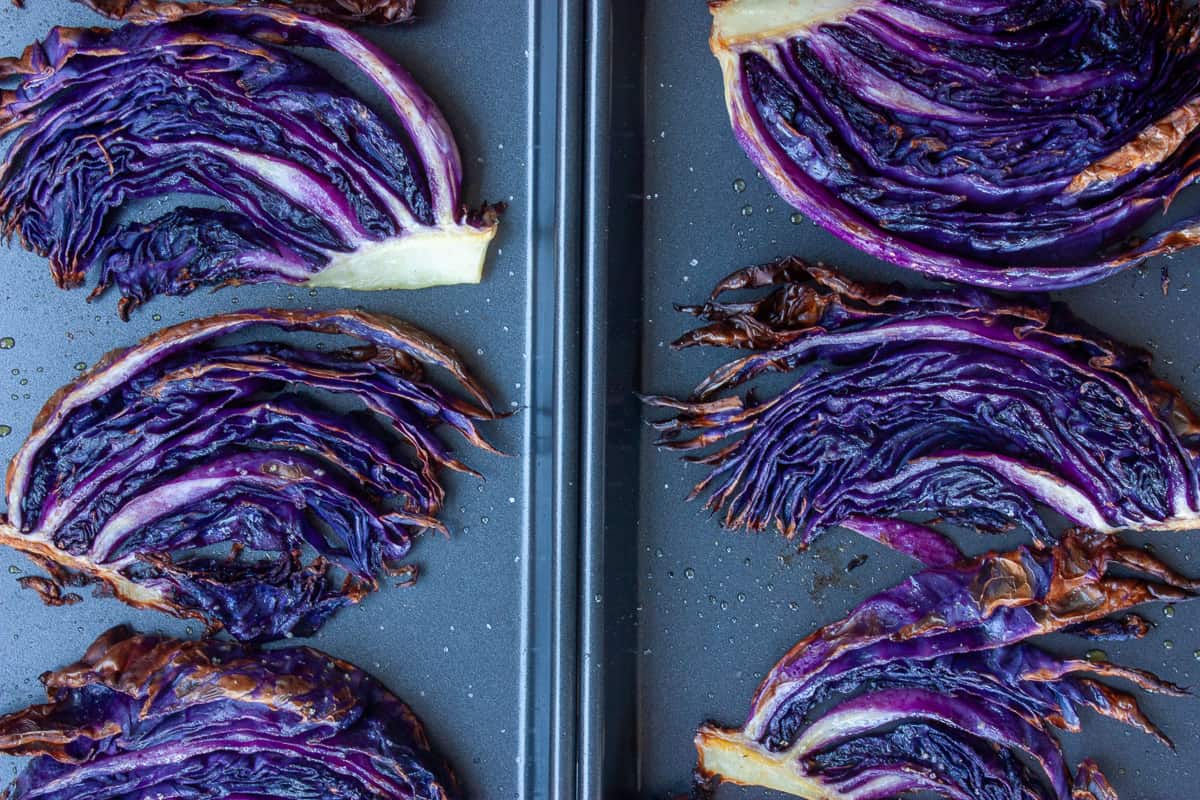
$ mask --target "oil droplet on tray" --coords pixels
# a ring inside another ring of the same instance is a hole
[[[15,339],[12,337],[4,337],[0,339],[0,349],[12,349],[15,345]]]
[[[1085,657],[1089,662],[1096,663],[1106,663],[1109,659],[1108,655],[1105,651],[1097,649],[1086,651]]]
[[[741,212],[742,216],[747,217],[751,216],[753,213],[753,207],[748,204],[742,207]]]
[[[738,178],[733,181],[732,185],[734,192],[741,193],[745,191],[747,187],[746,183],[742,178]]]
[[[804,220],[803,214],[796,212],[790,215],[790,223],[797,225],[801,224]]]

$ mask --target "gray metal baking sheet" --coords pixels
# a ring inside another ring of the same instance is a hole
[[[454,535],[421,541],[413,551],[424,577],[414,589],[388,588],[335,618],[311,643],[373,671],[412,704],[475,797],[570,798],[664,797],[685,790],[694,761],[692,731],[705,718],[738,724],[760,677],[794,641],[912,571],[902,559],[842,534],[832,533],[803,555],[774,537],[728,534],[685,495],[702,473],[652,449],[635,391],[686,392],[720,357],[717,353],[676,355],[665,345],[687,327],[671,304],[695,299],[733,268],[792,253],[838,265],[857,277],[916,280],[847,247],[787,209],[755,174],[728,130],[718,69],[707,48],[709,13],[699,0],[561,0],[424,0],[417,25],[366,32],[418,76],[447,113],[465,156],[468,198],[510,201],[483,286],[368,294],[264,286],[154,300],[129,323],[117,321],[110,298],[87,306],[82,292],[55,291],[42,258],[7,249],[0,334],[16,343],[0,353],[0,458],[11,458],[47,395],[101,355],[164,325],[226,309],[267,305],[365,308],[396,313],[438,332],[466,355],[500,400],[519,412],[488,431],[510,458],[472,457],[489,477],[485,484],[453,477],[446,516]],[[97,598],[66,609],[47,609],[15,582],[31,568],[22,558],[0,551],[0,697],[5,711],[39,700],[38,673],[74,659],[107,626],[128,621],[143,629],[198,634],[194,626]],[[1110,332],[1155,351],[1160,372],[1200,402],[1200,328],[1191,312],[1193,257],[1170,260],[1171,292],[1162,296],[1158,264],[1063,296],[1078,312]],[[1085,735],[1065,737],[1070,756],[1097,756],[1124,798],[1176,799],[1200,762],[1200,701],[1151,698],[1144,704],[1179,746],[1175,754],[1109,721],[1089,719]],[[1182,606],[1143,643],[1105,646],[1114,657],[1187,685],[1200,679],[1200,606]],[[0,9],[0,53],[12,54],[54,24],[93,24],[98,18],[66,0],[31,0],[29,9]],[[1192,536],[1144,537],[1188,572]],[[763,791],[726,788],[724,797],[762,797]],[[977,551],[1002,542],[974,538],[967,543]],[[850,559],[866,554],[867,564],[847,574]],[[0,767],[0,781],[14,773],[16,760]]]
[[[832,532],[801,554],[776,536],[725,533],[700,505],[684,499],[703,471],[654,450],[633,391],[685,394],[724,357],[714,352],[673,353],[667,345],[689,326],[671,304],[701,300],[718,278],[737,268],[793,254],[839,266],[854,277],[920,283],[914,275],[866,257],[792,212],[757,174],[730,133],[719,69],[708,48],[710,13],[698,0],[598,0],[589,20],[592,102],[588,110],[594,140],[588,169],[613,178],[590,191],[590,258],[584,305],[594,332],[585,353],[590,405],[585,405],[586,527],[583,695],[583,797],[668,797],[686,790],[695,759],[691,736],[704,719],[740,725],[762,674],[796,641],[914,570],[903,558],[843,532]],[[1113,334],[1154,352],[1159,374],[1181,386],[1193,404],[1200,404],[1200,319],[1194,310],[1200,289],[1200,256],[1184,255],[1061,295],[1080,315]],[[1178,746],[1174,753],[1141,733],[1088,713],[1083,734],[1063,736],[1071,760],[1094,755],[1124,799],[1163,800],[1200,795],[1191,788],[1200,777],[1200,699],[1143,698],[1144,706]],[[1156,606],[1148,610],[1160,625],[1144,642],[1103,646],[1115,658],[1185,685],[1200,684],[1200,604],[1182,605],[1169,620]],[[1139,537],[1186,572],[1200,575],[1196,533]],[[959,539],[974,552],[1017,541],[973,536]],[[726,786],[720,798],[774,797],[763,790]],[[1170,292],[1163,296],[1159,268],[1170,270]],[[1054,644],[1081,652],[1090,645],[1062,639]],[[847,565],[861,554],[869,559],[850,574]]]
[[[113,296],[85,304],[86,290],[62,292],[53,287],[45,261],[14,246],[0,251],[5,279],[0,289],[0,337],[13,337],[14,346],[0,352],[0,460],[8,463],[48,395],[111,348],[128,345],[162,326],[226,310],[264,306],[332,308],[357,306],[395,314],[432,330],[459,349],[512,418],[487,426],[487,435],[509,458],[471,452],[469,461],[487,476],[486,482],[451,476],[445,518],[452,532],[448,540],[434,534],[418,541],[411,556],[423,572],[415,588],[386,587],[359,606],[342,611],[309,643],[371,671],[413,706],[473,797],[538,798],[551,796],[555,736],[548,721],[559,706],[550,682],[570,674],[574,651],[560,648],[554,635],[553,564],[558,532],[550,515],[561,491],[547,465],[554,463],[556,403],[562,400],[563,328],[574,332],[572,285],[560,276],[577,272],[563,261],[570,226],[556,225],[557,192],[575,163],[577,87],[559,85],[578,73],[562,65],[560,42],[578,35],[575,4],[554,0],[421,0],[415,24],[363,31],[414,74],[446,112],[463,154],[467,203],[504,200],[509,203],[481,285],[408,292],[359,293],[269,285],[196,293],[186,298],[155,298],[124,324],[116,316]],[[37,676],[79,658],[94,638],[113,624],[130,623],[142,630],[198,636],[198,626],[91,596],[73,607],[50,609],[17,585],[17,577],[35,570],[22,556],[0,550],[0,710],[10,711],[44,699]],[[55,25],[110,24],[69,0],[29,0],[28,8],[0,8],[0,54],[13,55]],[[15,758],[0,762],[0,782],[7,784],[19,766]],[[566,614],[574,618],[573,592]]]

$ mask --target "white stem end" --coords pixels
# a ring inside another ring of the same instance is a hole
[[[862,7],[875,4],[876,0],[715,0],[709,4],[714,19],[712,41],[713,49],[734,47],[740,44],[768,39],[781,39],[823,23],[840,20]]]
[[[309,286],[366,290],[415,289],[456,284],[476,284],[481,281],[488,248],[496,232],[496,225],[483,228],[463,226],[451,230],[439,229],[419,229],[399,238],[364,244],[354,251],[335,255],[324,269],[312,276],[305,284]]]

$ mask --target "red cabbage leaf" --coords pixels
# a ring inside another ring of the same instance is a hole
[[[757,691],[747,723],[735,730],[707,724],[697,734],[699,795],[721,781],[771,788],[814,800],[881,800],[923,790],[951,800],[1117,800],[1095,764],[1087,762],[1072,776],[1053,730],[1079,731],[1081,710],[1086,708],[1142,730],[1170,744],[1130,694],[1098,679],[1118,678],[1146,691],[1180,696],[1182,690],[1146,672],[1104,662],[1054,656],[1028,642],[1031,638],[1059,631],[1072,633],[1151,601],[1178,602],[1196,597],[1200,584],[1179,575],[1145,551],[1123,545],[1113,536],[1073,530],[1053,550],[1024,548],[929,569],[865,601],[846,617],[809,635],[778,662]]]
[[[1200,164],[1200,11],[1180,0],[818,0],[714,0],[711,44],[723,70],[728,111],[737,140],[779,194],[815,222],[854,246],[891,263],[933,276],[988,287],[1023,291],[1062,288],[1092,282],[1150,256],[1200,244],[1200,217],[1170,223],[1148,236],[1141,232],[1195,177]]]
[[[664,447],[685,453],[711,470],[694,493],[711,492],[707,507],[722,512],[725,526],[760,530],[773,523],[784,535],[808,542],[826,528],[843,523],[877,539],[889,535],[879,527],[910,513],[945,517],[990,531],[1023,526],[1048,542],[1051,537],[1038,512],[1043,505],[1084,527],[1099,530],[1183,530],[1200,527],[1200,424],[1176,390],[1153,376],[1147,354],[1118,343],[1073,317],[1065,307],[1036,296],[1008,299],[972,289],[907,291],[904,287],[856,283],[830,270],[789,259],[737,272],[720,282],[706,304],[684,308],[706,323],[675,342],[675,347],[714,346],[748,351],[710,374],[687,400],[651,396],[649,404],[674,411],[676,416],[656,423]],[[948,561],[954,554],[937,542],[907,542],[927,564]],[[730,394],[741,386],[760,386],[773,374],[787,381],[775,394]],[[724,301],[726,291],[767,289],[742,301]]]
[[[121,316],[156,294],[186,294],[201,286],[224,286],[267,281],[361,289],[417,288],[450,283],[477,283],[496,227],[496,209],[468,210],[461,203],[461,164],[454,138],[436,105],[408,74],[368,40],[330,23],[285,9],[224,7],[162,23],[130,24],[113,30],[57,28],[18,59],[0,60],[0,75],[21,79],[0,101],[0,131],[19,131],[0,172],[0,225],[30,250],[49,257],[54,281],[65,289],[96,279],[93,297],[116,285]],[[400,124],[390,124],[315,62],[301,57],[286,44],[336,52],[379,91]],[[169,198],[180,193],[217,201],[201,206],[168,201],[170,209],[148,222],[128,218],[128,204]]]
[[[8,470],[8,523],[0,527],[0,542],[31,556],[51,577],[23,580],[52,603],[76,601],[64,588],[96,582],[127,603],[200,620],[245,641],[311,634],[339,608],[375,590],[380,573],[412,580],[415,568],[402,562],[419,530],[443,528],[437,518],[445,497],[438,470],[470,471],[437,436],[439,426],[454,430],[474,446],[490,450],[475,424],[496,417],[484,393],[449,346],[392,317],[353,311],[260,310],[225,314],[164,329],[134,347],[110,354],[95,369],[53,395]],[[312,349],[284,341],[245,339],[244,332],[263,325],[280,331],[354,337],[358,344],[341,349]],[[468,401],[426,381],[423,365],[443,368],[472,396]]]
[[[0,717],[0,752],[33,757],[5,795],[10,800],[126,800],[226,798],[341,798],[345,800],[450,800],[460,796],[452,772],[432,751],[422,724],[405,704],[373,678],[352,665],[306,647],[261,652],[230,641],[180,641],[116,628],[99,637],[80,662],[42,676],[50,702]]]
[[[285,7],[301,13],[346,24],[374,24],[385,25],[411,21],[414,13],[415,0],[251,0],[247,5],[267,4]],[[133,21],[159,20],[221,7],[224,3],[214,0],[185,0],[179,3],[168,0],[77,0],[110,19]]]

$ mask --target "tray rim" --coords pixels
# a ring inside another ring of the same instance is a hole
[[[636,730],[637,700],[629,701],[621,719],[613,719],[611,698],[635,698],[638,684],[637,651],[613,641],[626,624],[636,627],[638,591],[619,592],[621,585],[610,585],[612,562],[637,558],[637,507],[614,504],[616,492],[607,469],[609,451],[615,444],[607,434],[611,423],[620,416],[641,416],[636,391],[640,364],[641,321],[643,133],[644,68],[640,58],[619,58],[617,46],[642,39],[644,5],[614,0],[587,0],[585,146],[582,319],[581,486],[584,498],[580,513],[579,712],[578,797],[584,800],[609,800],[638,796],[640,761]],[[633,303],[638,311],[619,335],[613,335],[609,306],[617,298]],[[626,272],[639,279],[622,281],[614,267],[618,263],[636,264]],[[612,394],[612,369],[619,369],[625,380],[616,396]],[[628,764],[639,765],[632,775]]]
[[[583,60],[574,56],[583,37],[584,5],[570,0],[530,0],[530,83],[531,154],[529,193],[532,208],[525,237],[530,244],[528,298],[531,350],[524,366],[533,405],[524,411],[525,439],[532,447],[525,455],[526,486],[521,654],[523,696],[520,799],[542,800],[575,798],[576,763],[578,563],[580,486],[579,479],[579,341],[581,302],[581,216],[575,199],[581,192],[583,127]],[[549,363],[538,369],[545,354]]]
[[[525,123],[521,127],[529,160],[513,189],[523,193],[529,212],[519,232],[528,250],[528,275],[520,296],[528,346],[527,358],[513,361],[511,377],[526,384],[530,404],[509,420],[520,429],[525,451],[513,453],[512,469],[522,471],[522,529],[512,531],[512,552],[521,556],[519,616],[515,640],[519,642],[518,710],[516,792],[520,799],[575,798],[576,645],[578,509],[578,385],[581,261],[579,194],[581,181],[583,59],[577,55],[583,38],[584,5],[570,0],[528,0],[515,6],[513,20],[526,48],[526,66],[511,76],[523,85]],[[288,644],[313,646],[335,657],[346,657],[338,648],[309,637]],[[77,636],[63,625],[63,635],[76,640],[80,654],[102,628]],[[360,292],[344,304],[373,308],[372,293]],[[125,331],[118,335],[118,348],[134,344],[140,337]],[[445,585],[440,602],[454,604],[453,588]],[[371,26],[351,26],[352,31],[371,39]],[[478,295],[482,299],[494,262],[490,262]],[[388,683],[368,662],[357,665]],[[119,23],[98,18],[92,24],[115,28]],[[434,731],[436,740],[455,734],[454,730]],[[186,319],[206,316],[193,308]],[[172,322],[154,322],[156,330]],[[451,687],[429,685],[439,692]],[[44,663],[47,670],[63,664]],[[235,310],[226,301],[222,310]]]

